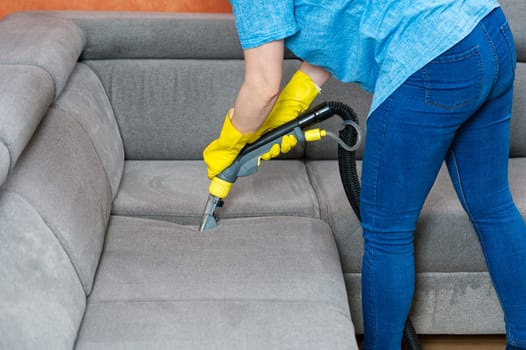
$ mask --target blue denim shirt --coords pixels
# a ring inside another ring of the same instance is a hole
[[[256,47],[273,40],[284,39],[287,47],[298,57],[312,64],[324,67],[337,79],[346,82],[357,82],[366,90],[374,94],[370,113],[377,107],[409,77],[429,62],[467,36],[479,21],[499,5],[497,0],[274,0],[230,0],[236,20],[236,24],[241,45],[244,49]]]

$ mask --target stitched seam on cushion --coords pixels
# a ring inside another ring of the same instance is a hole
[[[142,299],[126,300],[110,300],[90,301],[88,297],[87,304],[92,305],[117,304],[126,304],[131,303],[135,304],[146,303],[185,303],[189,302],[212,303],[216,302],[223,303],[271,303],[294,304],[307,304],[324,305],[341,314],[347,319],[352,322],[350,315],[343,311],[341,309],[336,303],[324,302],[318,300],[304,299],[295,300],[279,299],[253,299],[249,298],[245,299],[238,298],[228,299],[215,299],[211,298],[195,299],[148,299],[140,300]]]
[[[12,154],[12,150],[9,146],[5,141],[4,139],[0,137],[0,143],[7,149],[9,160],[8,171],[7,173],[8,175],[11,170],[11,167],[13,164]]]
[[[63,250],[70,262],[80,283],[85,294],[86,294],[80,273],[77,264],[75,264],[73,259],[68,248],[67,242],[59,237],[56,231],[52,226],[41,214],[33,204],[29,200],[19,193],[17,192],[6,190],[1,190],[0,193],[6,193],[14,195],[21,199],[24,203],[31,207],[32,210],[37,214],[53,235]]]

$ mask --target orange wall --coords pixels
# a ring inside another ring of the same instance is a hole
[[[195,12],[231,12],[231,8],[228,0],[0,0],[0,19],[9,13],[26,10],[105,10],[128,11],[156,11]]]

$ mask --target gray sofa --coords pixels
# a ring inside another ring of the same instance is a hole
[[[238,179],[220,212],[220,226],[207,234],[196,231],[207,196],[208,180],[200,152],[218,134],[225,111],[230,107],[243,77],[242,56],[231,15],[64,12],[30,12],[11,15],[0,23],[0,349],[357,349],[355,334],[362,332],[359,275],[362,251],[360,227],[344,195],[337,168],[335,143],[325,140],[297,148],[279,160],[267,161],[254,176]],[[419,334],[475,334],[504,333],[502,313],[490,282],[475,235],[443,171],[427,201],[416,234],[417,287],[412,320]],[[510,180],[515,199],[522,213],[526,213],[526,51],[526,3],[522,0],[501,1],[517,40],[519,57],[510,156]],[[338,100],[353,106],[364,122],[371,97],[355,86],[331,81],[317,100]],[[287,53],[285,82],[300,62]],[[327,129],[339,129],[338,117],[323,123]]]

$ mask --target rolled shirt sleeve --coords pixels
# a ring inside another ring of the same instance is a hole
[[[247,49],[257,47],[269,42],[286,38],[296,33],[299,29],[294,14],[294,0],[230,0],[235,17],[238,34],[242,48]]]

